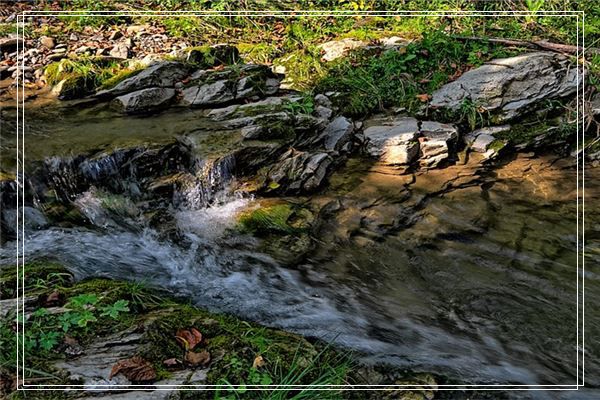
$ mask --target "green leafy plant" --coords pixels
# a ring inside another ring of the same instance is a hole
[[[101,308],[102,314],[101,312],[100,316],[108,316],[113,319],[117,319],[120,313],[127,312],[130,310],[128,306],[129,301],[125,300],[117,300],[114,304],[102,307]]]

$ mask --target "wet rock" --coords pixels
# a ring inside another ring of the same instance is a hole
[[[348,51],[356,49],[365,47],[367,43],[356,39],[346,38],[346,39],[330,41],[319,45],[319,48],[323,51],[322,59],[326,61],[332,61],[339,58],[344,56]]]
[[[487,127],[476,130],[470,133],[466,134],[464,140],[466,145],[473,151],[483,153],[487,151],[489,147],[496,139],[493,135],[503,132],[509,131],[512,128],[508,125],[502,125],[504,126]]]
[[[291,193],[310,192],[320,187],[324,180],[327,174],[329,166],[332,164],[333,160],[327,153],[319,153],[313,154],[290,149],[280,157],[279,162],[269,171],[268,175],[269,181],[268,186],[269,188],[282,193]]]
[[[331,151],[339,151],[347,144],[351,141],[354,129],[354,125],[346,118],[342,116],[336,118],[327,125],[321,134],[323,141],[324,149]]]
[[[454,155],[456,145],[458,137],[458,131],[454,126],[433,121],[422,121],[420,131],[421,136],[420,141],[420,151],[421,155],[420,162],[421,166],[432,168],[439,166],[441,162],[446,161]]]
[[[293,125],[290,123],[293,119],[289,113],[283,112],[277,112],[279,113],[274,113],[259,115],[255,117],[248,117],[244,119],[249,123],[243,127],[241,132],[244,139],[266,140],[280,138],[293,139],[295,135],[294,132]]]
[[[41,45],[49,49],[54,49],[55,45],[55,40],[52,38],[47,36],[44,36],[40,37],[39,41]]]
[[[415,118],[398,118],[391,121],[385,121],[373,120],[367,122],[370,126],[364,130],[365,139],[367,140],[366,151],[370,156],[378,158],[380,162],[386,165],[403,165],[410,164],[417,156],[419,152],[419,144],[416,139],[419,133],[418,123]]]
[[[152,88],[144,89],[123,95],[115,98],[111,103],[113,107],[125,113],[142,113],[165,108],[169,106],[176,94],[175,90],[171,88],[165,88],[158,87]]]
[[[188,105],[194,105],[198,106],[207,105],[227,103],[235,99],[235,87],[232,86],[230,81],[223,80],[212,83],[208,83],[201,86],[194,86],[183,90],[183,98],[182,103]]]
[[[101,91],[97,93],[97,97],[115,97],[119,95],[135,91],[152,87],[174,87],[175,83],[184,79],[189,74],[189,68],[182,63],[169,61],[164,61],[152,64],[147,68],[134,76],[124,80],[111,89]]]
[[[508,121],[521,116],[534,109],[544,100],[566,97],[575,93],[577,85],[577,70],[567,57],[556,53],[542,52],[535,52],[504,59],[499,59],[467,72],[456,80],[443,86],[432,94],[430,106],[435,109],[442,109],[457,112],[466,101],[472,102],[474,106],[484,108],[493,115],[496,122]],[[582,76],[580,71],[580,80]]]
[[[19,219],[23,224],[24,228],[26,231],[43,229],[48,226],[48,221],[44,214],[39,210],[35,208],[26,206],[21,208],[21,210],[17,210],[16,208],[7,209],[3,209],[1,215],[1,219],[4,232],[10,235],[16,234],[18,215],[21,211],[23,214]]]
[[[267,96],[275,93],[279,87],[279,78],[272,73],[270,69],[265,66],[251,65],[245,65],[237,69],[226,69],[221,71],[209,70],[200,70],[194,73],[190,78],[191,82],[183,91],[183,104],[191,106],[205,106],[213,104],[221,104],[229,102],[242,100],[250,98]]]

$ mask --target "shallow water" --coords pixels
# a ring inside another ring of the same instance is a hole
[[[326,215],[315,249],[300,264],[286,265],[257,250],[260,239],[233,233],[237,213],[257,205],[258,200],[231,194],[208,209],[177,211],[176,224],[183,240],[173,244],[151,228],[127,229],[121,223],[97,228],[56,228],[27,232],[25,258],[48,256],[64,262],[79,278],[98,276],[140,280],[193,299],[195,303],[214,311],[228,312],[269,325],[332,341],[363,352],[368,362],[382,361],[419,370],[438,372],[465,383],[504,383],[534,385],[575,385],[577,368],[577,279],[582,287],[582,257],[577,263],[577,172],[572,166],[559,160],[523,157],[486,174],[461,166],[411,177],[391,176],[369,170],[360,159],[353,160],[331,178],[331,188],[312,198],[311,204],[340,203],[336,211]],[[596,306],[600,301],[600,213],[592,206],[600,191],[600,170],[586,170],[586,227],[585,255],[586,325],[586,383],[600,386],[599,343],[593,340],[600,332],[600,320]],[[112,121],[108,136],[102,135],[102,113],[81,123],[94,145],[120,146],[125,138],[122,124],[139,127],[140,142],[155,134],[158,142],[191,132],[196,125],[206,127],[198,113],[171,114],[145,119]],[[48,129],[48,149],[39,142],[31,144],[42,156],[65,148],[61,143],[72,141],[78,128],[67,129],[69,118],[42,125],[33,124],[31,134]],[[1,261],[6,264],[15,258],[15,242],[8,242],[0,250]],[[66,124],[63,130],[47,128]],[[207,153],[221,149],[206,148]]]

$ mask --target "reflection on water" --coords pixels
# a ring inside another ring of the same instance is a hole
[[[316,248],[299,264],[282,266],[275,258],[257,251],[259,239],[234,233],[236,214],[257,205],[253,199],[233,196],[207,209],[177,211],[175,221],[181,240],[174,244],[150,228],[127,229],[128,223],[103,224],[104,228],[56,228],[27,232],[26,258],[49,256],[61,260],[80,277],[99,276],[143,280],[182,296],[190,296],[197,304],[215,311],[231,312],[248,319],[337,342],[365,353],[365,361],[383,361],[417,370],[433,371],[470,383],[575,384],[576,374],[576,346],[577,234],[576,171],[564,163],[522,157],[505,166],[486,174],[469,165],[413,176],[391,176],[370,172],[356,159],[331,179],[331,189],[311,199],[312,204],[329,210],[320,214],[322,221]],[[600,386],[599,349],[600,320],[596,304],[600,303],[600,211],[591,207],[600,192],[600,170],[587,170],[586,181],[586,268],[586,383]],[[194,126],[196,114],[161,116],[171,122],[161,125],[173,134],[184,129],[174,123]],[[2,262],[14,260],[14,243],[6,243],[0,251]],[[153,132],[151,117],[139,125],[137,132]],[[102,135],[93,121],[88,123],[91,140]],[[123,126],[115,126],[112,134],[118,135]]]

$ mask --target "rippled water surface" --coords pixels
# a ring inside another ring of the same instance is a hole
[[[57,228],[28,232],[25,245],[27,258],[49,256],[62,261],[80,277],[101,276],[142,280],[193,299],[195,303],[213,310],[228,312],[272,326],[330,340],[364,352],[366,361],[383,361],[416,369],[435,371],[464,382],[575,385],[577,366],[577,289],[585,275],[586,337],[586,382],[599,386],[598,342],[593,339],[600,334],[599,308],[600,215],[593,202],[600,193],[600,170],[586,170],[586,225],[579,224],[580,233],[586,231],[585,243],[577,232],[577,170],[568,162],[547,157],[535,158],[521,157],[506,165],[480,175],[480,179],[469,181],[475,171],[460,166],[411,177],[395,177],[368,170],[360,160],[352,160],[331,178],[331,188],[309,200],[313,206],[331,210],[319,214],[323,224],[313,250],[298,263],[283,265],[278,259],[259,251],[259,238],[232,233],[238,213],[257,206],[259,200],[232,194],[208,209],[176,211],[176,225],[183,239],[174,244],[150,228],[131,229]],[[168,116],[144,120],[140,129],[149,131],[163,124],[168,136],[181,134]],[[8,242],[1,249],[2,262],[9,262],[15,256],[15,242]],[[586,257],[577,257],[577,243],[585,249]],[[96,135],[100,132],[98,122],[90,122]]]

